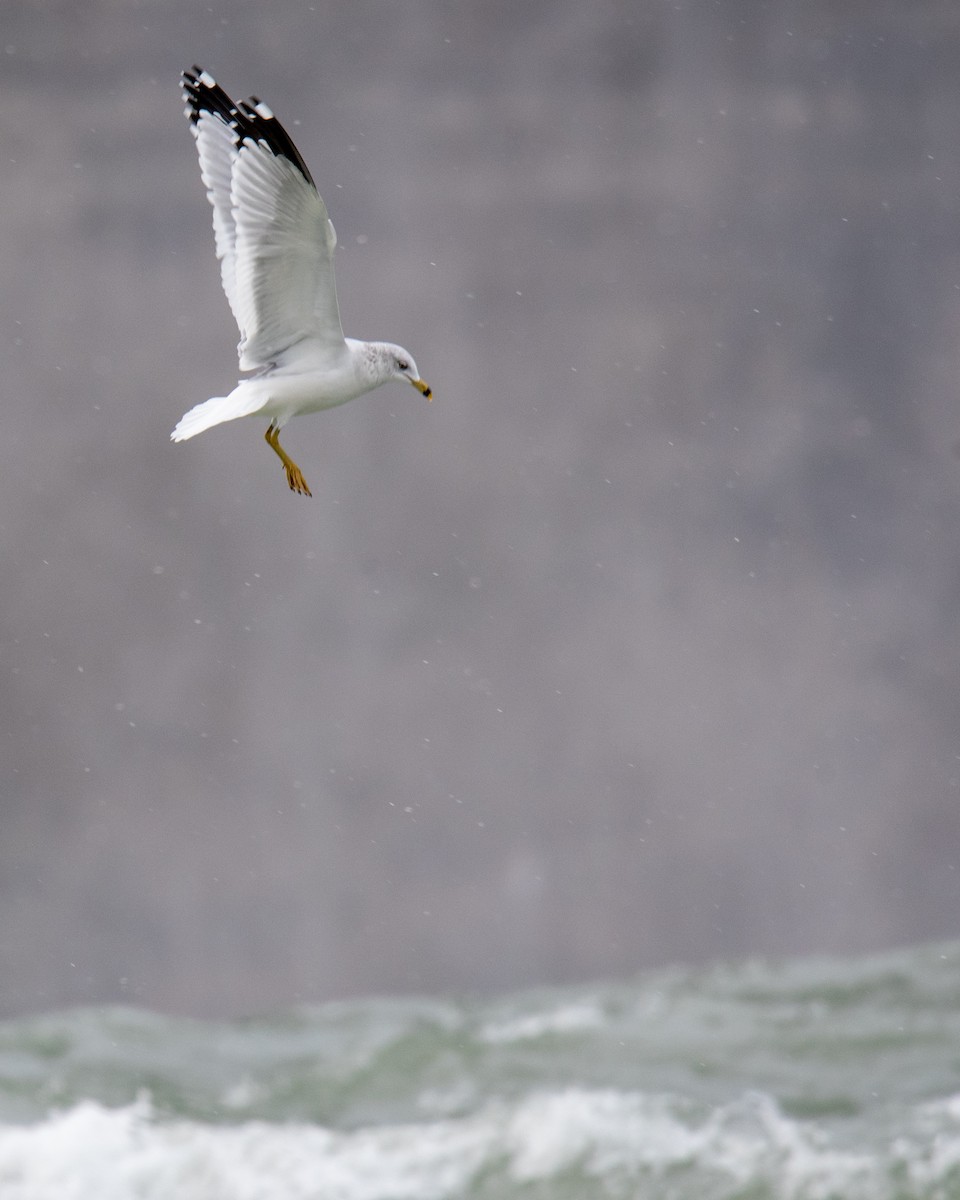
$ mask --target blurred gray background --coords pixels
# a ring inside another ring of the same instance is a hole
[[[115,1000],[198,1014],[240,1013],[358,993],[492,989],[620,975],[670,961],[861,950],[959,933],[960,883],[960,9],[952,2],[622,0],[197,3],[189,0],[0,3],[2,434],[0,438],[0,1013]],[[291,495],[254,419],[172,446],[167,434],[185,409],[234,385],[236,331],[220,288],[209,215],[178,89],[179,70],[197,61],[236,96],[262,95],[297,138],[339,229],[338,282],[346,332],[405,343],[436,392],[433,405],[399,385],[288,427],[284,441],[313,487],[313,501]]]

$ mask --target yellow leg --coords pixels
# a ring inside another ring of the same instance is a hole
[[[308,496],[312,495],[299,467],[287,454],[279,442],[279,429],[271,423],[265,434],[265,439],[270,446],[278,456],[283,464],[288,484],[291,490],[300,494]]]

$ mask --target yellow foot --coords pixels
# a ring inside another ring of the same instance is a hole
[[[290,490],[302,495],[312,496],[312,492],[306,482],[299,467],[291,459],[290,465],[284,464],[284,468],[287,480]]]
[[[286,453],[279,442],[279,429],[271,423],[265,434],[265,440],[280,458],[283,465],[290,490],[302,495],[313,496],[305,480],[299,467]]]

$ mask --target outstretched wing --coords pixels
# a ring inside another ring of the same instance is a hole
[[[213,225],[223,287],[240,331],[239,353],[241,370],[254,370],[272,363],[283,350],[308,336],[334,344],[343,342],[333,267],[336,234],[309,171],[289,135],[265,104],[255,97],[236,105],[208,73],[196,66],[182,76],[186,112],[197,142],[202,178],[213,208]]]

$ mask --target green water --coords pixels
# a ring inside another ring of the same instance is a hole
[[[802,960],[656,972],[631,981],[525,993],[491,1000],[385,999],[353,1001],[245,1021],[197,1022],[132,1010],[87,1010],[8,1022],[0,1028],[0,1195],[5,1200],[95,1195],[106,1200],[175,1195],[186,1200],[304,1197],[382,1200],[405,1197],[696,1197],[700,1200],[960,1198],[960,944],[949,944],[848,961]]]

